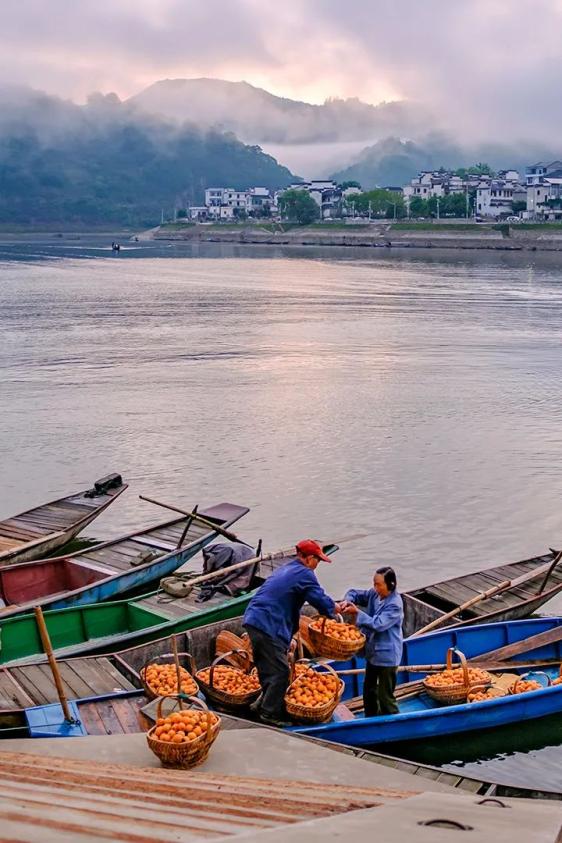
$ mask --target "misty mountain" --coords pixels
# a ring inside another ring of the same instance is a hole
[[[494,169],[516,168],[523,175],[526,166],[538,160],[554,160],[560,157],[560,151],[537,143],[499,144],[494,143],[463,145],[440,133],[432,133],[416,141],[403,141],[396,137],[388,137],[362,150],[350,165],[334,172],[331,177],[338,181],[358,180],[365,190],[378,186],[403,186],[421,170],[432,170],[442,167],[454,169],[469,166],[478,162],[486,162]]]
[[[230,82],[217,79],[201,78],[164,80],[159,81],[127,100],[128,104],[148,113],[179,121],[190,120],[201,127],[233,132],[245,142],[283,144],[318,143],[345,141],[370,141],[390,135],[411,137],[419,133],[427,125],[428,113],[412,103],[400,102],[383,103],[374,106],[356,99],[329,99],[322,106],[280,97],[244,82]]]
[[[180,124],[140,113],[136,108],[121,102],[115,95],[93,95],[84,107],[31,89],[0,90],[0,223],[38,224],[53,223],[152,225],[159,221],[161,210],[202,202],[205,188],[214,185],[226,185],[236,188],[259,185],[274,189],[286,186],[293,178],[291,172],[258,147],[243,144],[231,133],[205,131],[190,123]]]

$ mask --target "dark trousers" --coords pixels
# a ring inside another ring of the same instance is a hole
[[[289,683],[288,649],[284,644],[274,639],[255,627],[248,625],[245,628],[249,636],[252,646],[254,661],[262,689],[262,696],[260,708],[260,713],[267,717],[278,719],[285,719],[286,713],[284,699]]]
[[[399,711],[394,695],[397,672],[396,667],[389,667],[375,666],[367,662],[363,689],[364,711],[365,717],[369,717],[388,714],[395,714]]]

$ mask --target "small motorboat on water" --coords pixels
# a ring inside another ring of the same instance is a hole
[[[116,500],[127,487],[123,482],[119,474],[114,473],[95,482],[93,487],[47,503],[0,521],[0,567],[36,559],[47,555],[70,541]]]

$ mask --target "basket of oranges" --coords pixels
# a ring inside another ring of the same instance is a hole
[[[509,687],[509,695],[515,695],[532,691],[543,689],[552,685],[549,675],[541,671],[534,671],[523,674]],[[540,676],[544,678],[545,682],[543,683],[534,678],[529,679],[530,676],[536,677]]]
[[[337,619],[330,619],[326,617],[320,617],[311,622],[308,627],[308,635],[316,655],[337,660],[345,660],[357,654],[365,645],[366,637],[357,627],[352,624],[345,623],[339,614]]]
[[[304,659],[295,663],[292,672],[292,679],[285,696],[285,704],[288,715],[298,722],[309,723],[321,723],[330,720],[341,698],[344,688],[344,683],[330,665],[324,664],[315,669],[310,661]]]
[[[437,673],[427,676],[423,681],[423,687],[427,694],[438,702],[447,705],[452,705],[466,702],[469,692],[474,685],[481,691],[487,690],[492,685],[492,676],[488,672],[478,668],[468,667],[464,654],[456,648],[452,647],[447,650],[446,663],[446,669]],[[453,654],[458,655],[461,667],[453,668],[452,660]]]
[[[180,710],[164,717],[162,715],[162,702],[171,697],[162,697],[158,702],[156,723],[147,734],[148,747],[160,760],[163,765],[168,767],[191,768],[204,761],[219,733],[221,722],[219,717],[208,709],[204,702],[196,697],[187,697],[193,707],[183,709],[182,699],[173,694],[171,698],[179,699]]]
[[[261,689],[257,673],[252,667],[252,662],[251,658],[246,650],[238,650],[225,653],[215,659],[210,667],[198,671],[195,675],[197,681],[206,698],[211,702],[227,708],[238,708],[247,706],[259,696]],[[245,658],[245,669],[227,664],[220,664],[229,658],[235,652]]]
[[[191,655],[187,653],[178,653],[178,659],[183,660],[187,667],[179,665],[180,683],[182,687],[178,688],[178,670],[175,663],[175,656],[171,654],[165,654],[152,659],[140,670],[140,678],[147,696],[152,699],[161,696],[168,696],[182,693],[193,696],[197,695],[199,688],[193,677],[193,660]]]
[[[481,702],[506,696],[507,692],[504,689],[496,687],[488,687],[485,685],[475,685],[470,688],[467,697],[467,702],[470,703]]]

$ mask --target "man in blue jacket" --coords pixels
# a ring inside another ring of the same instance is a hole
[[[394,692],[396,684],[397,668],[401,661],[403,638],[402,632],[403,614],[403,606],[402,599],[396,589],[397,581],[395,571],[389,567],[378,568],[375,574],[372,589],[364,590],[350,589],[345,596],[346,604],[343,608],[344,614],[354,616],[356,624],[366,636],[365,654],[366,668],[363,692],[364,704],[364,713],[366,717],[398,713]]]
[[[243,623],[251,641],[254,659],[262,689],[262,695],[258,704],[254,704],[254,709],[264,723],[277,726],[287,726],[284,698],[289,682],[288,651],[293,635],[298,631],[300,612],[306,601],[324,615],[332,618],[341,607],[321,587],[314,571],[321,560],[331,561],[317,542],[307,539],[296,544],[296,557],[275,571],[265,582],[250,601],[244,616]]]

